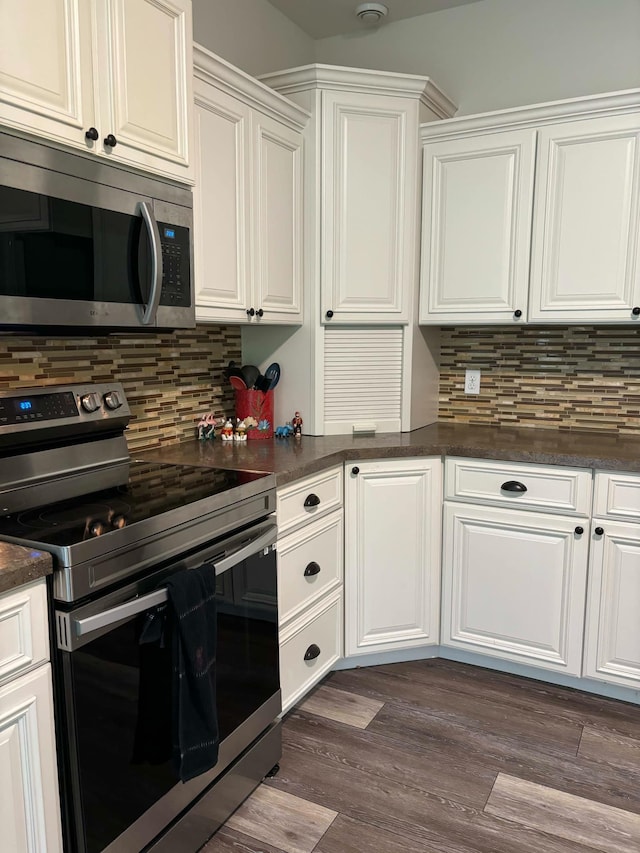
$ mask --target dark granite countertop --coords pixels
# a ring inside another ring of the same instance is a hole
[[[31,582],[52,573],[52,559],[50,554],[11,544],[0,542],[0,593]]]
[[[619,436],[593,431],[575,431],[518,427],[438,423],[407,433],[385,433],[374,437],[330,436],[248,441],[244,443],[224,443],[220,441],[192,441],[168,446],[139,455],[168,462],[276,473],[276,484],[281,485],[347,460],[443,455],[493,459],[532,463],[640,472],[640,436]]]

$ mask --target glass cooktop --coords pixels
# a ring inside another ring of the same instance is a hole
[[[257,482],[271,475],[257,472],[247,472],[143,461],[132,461],[122,465],[122,485],[89,493],[70,499],[0,517],[0,537],[5,536],[40,544],[45,550],[47,546],[68,547],[99,537],[108,537],[111,533],[207,498],[231,491],[242,485]]]

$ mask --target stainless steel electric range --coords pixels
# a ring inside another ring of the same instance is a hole
[[[281,750],[275,538],[275,478],[271,475],[159,463],[129,458],[124,429],[132,416],[121,384],[58,386],[0,393],[0,539],[52,553],[55,568],[50,588],[56,722],[65,845],[70,853],[196,851],[279,760]],[[163,740],[172,712],[172,662],[169,648],[151,656],[141,643],[141,626],[165,604],[167,578],[207,563],[216,566],[217,642],[215,681],[220,742],[218,763],[210,770],[183,784],[158,744]]]

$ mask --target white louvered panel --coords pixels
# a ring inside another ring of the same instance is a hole
[[[325,329],[324,366],[324,410],[325,434],[351,433],[355,425],[373,424],[377,432],[399,431],[401,422],[403,331],[401,327],[334,327]]]

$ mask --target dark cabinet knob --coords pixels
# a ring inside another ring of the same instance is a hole
[[[99,131],[94,127],[90,127],[85,133],[85,138],[91,141],[97,141],[99,137]]]
[[[334,315],[334,312],[331,310],[327,310],[326,313],[326,317],[327,319],[331,319]]]
[[[632,309],[632,313],[635,317],[636,316],[640,315],[640,307],[637,306]]]
[[[306,498],[303,505],[306,508],[315,507],[319,505],[321,501],[319,497],[315,493],[310,493]]]
[[[304,571],[304,577],[311,577],[316,575],[320,573],[321,569],[317,562],[311,561],[306,567]]]
[[[354,466],[351,470],[351,473],[354,475],[358,475],[360,471],[360,470],[358,466]]]
[[[316,659],[320,655],[321,651],[318,645],[312,643],[305,652],[304,657],[304,661],[310,661]]]
[[[104,145],[107,147],[113,148],[117,145],[117,141],[116,137],[112,134],[108,134],[106,138],[104,140]]]
[[[596,535],[601,536],[604,534],[604,529],[601,527],[599,526],[595,528],[594,532]]]
[[[519,309],[518,309],[514,311],[514,315],[516,318],[520,318],[522,315],[522,311]]]
[[[256,311],[256,315],[261,318],[264,314],[264,312],[262,308],[261,308]]]
[[[576,526],[574,533],[581,536],[584,532],[584,530],[582,526]]]
[[[246,310],[246,314],[251,317],[254,316],[256,312],[255,312],[254,308],[250,308]]]
[[[517,481],[507,481],[501,485],[501,490],[514,493],[524,493],[527,491],[527,487],[523,484]]]

